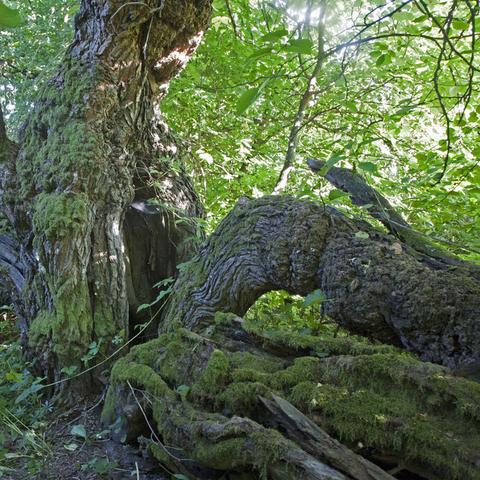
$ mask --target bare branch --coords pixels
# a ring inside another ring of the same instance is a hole
[[[7,140],[6,128],[4,119],[3,112],[1,104],[0,105],[0,144]]]
[[[230,21],[232,25],[233,31],[236,38],[239,39],[240,37],[236,23],[231,6],[229,0],[225,0],[225,3],[229,17]]]
[[[273,193],[277,194],[281,193],[285,190],[289,176],[295,161],[299,138],[299,134],[301,130],[307,108],[315,95],[316,80],[322,68],[325,57],[324,44],[325,25],[324,27],[325,8],[322,8],[322,12],[318,24],[318,47],[316,64],[308,80],[307,87],[299,103],[298,110],[292,125],[289,137],[287,151],[282,169],[274,189]]]
[[[365,208],[371,216],[382,223],[390,233],[402,241],[414,251],[419,253],[441,263],[449,265],[463,265],[464,263],[456,257],[449,255],[435,246],[429,237],[413,229],[384,196],[368,184],[362,176],[346,168],[332,167],[325,174],[325,178],[337,188],[349,194],[351,199],[354,204]],[[325,166],[325,162],[315,159],[308,159],[307,164],[313,172],[320,172]]]

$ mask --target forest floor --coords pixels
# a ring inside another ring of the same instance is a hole
[[[37,458],[35,462],[28,456],[18,458],[7,472],[0,473],[0,478],[7,480],[123,480],[165,480],[169,478],[160,472],[158,463],[151,460],[144,448],[140,444],[136,447],[111,440],[110,431],[103,429],[100,419],[101,407],[93,405],[79,410],[66,412],[60,415],[50,414],[47,418],[47,430],[44,437],[44,443],[48,449],[47,455],[43,458]]]
[[[31,376],[22,357],[18,330],[15,325],[15,319],[8,308],[2,307],[0,311],[0,480],[7,480],[149,480],[165,480],[170,477],[160,470],[158,462],[152,461],[142,443],[136,446],[126,445],[112,439],[112,431],[103,427],[100,420],[103,395],[89,404],[79,405],[73,409],[65,410],[50,403],[35,392],[34,388],[36,379]]]

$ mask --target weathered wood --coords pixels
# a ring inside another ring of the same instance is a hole
[[[480,365],[480,307],[478,303],[480,280],[477,267],[466,263],[455,267],[440,266],[410,253],[409,249],[396,238],[381,233],[366,222],[349,219],[333,209],[310,201],[275,196],[254,200],[242,200],[222,222],[178,280],[161,331],[167,331],[181,326],[198,330],[208,325],[218,310],[232,312],[241,316],[264,292],[283,289],[293,294],[303,295],[320,288],[328,298],[322,305],[324,313],[349,330],[385,342],[399,345],[418,354],[422,359],[455,368],[470,366],[476,370]]]
[[[346,168],[338,167],[330,167],[324,177],[337,188],[349,194],[353,203],[366,209],[372,217],[380,221],[387,229],[391,233],[412,249],[411,254],[417,252],[424,255],[424,260],[430,261],[437,267],[452,265],[467,266],[466,262],[435,246],[429,238],[414,229],[380,192],[368,184],[361,175]],[[321,172],[325,167],[325,161],[310,158],[306,161],[312,172]],[[472,269],[476,267],[469,265]]]
[[[356,480],[395,480],[392,476],[364,458],[356,454],[339,442],[335,440],[289,402],[273,393],[270,400],[263,398],[260,399],[271,415],[268,420],[270,425],[284,432],[289,439],[293,440],[307,452],[343,473]]]

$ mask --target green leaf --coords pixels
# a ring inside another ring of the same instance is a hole
[[[243,93],[240,97],[237,102],[236,109],[237,114],[240,115],[247,111],[249,107],[255,103],[259,96],[259,88],[251,88]]]
[[[0,0],[0,28],[15,28],[20,26],[25,23],[20,14],[17,10],[12,9],[8,7],[2,2]]]
[[[262,43],[279,41],[278,40],[288,35],[288,31],[284,28],[283,28],[276,30],[269,33],[260,38],[259,41]]]
[[[313,49],[313,42],[308,39],[291,39],[285,49],[287,51],[303,54],[311,54]]]
[[[176,388],[177,393],[179,393],[182,398],[186,397],[190,390],[190,387],[187,385],[181,385]]]
[[[248,57],[248,60],[254,60],[265,56],[271,54],[272,50],[273,47],[271,46],[263,48],[257,50]]]
[[[243,93],[237,102],[236,109],[238,115],[245,113],[248,108],[254,104],[259,98],[262,92],[271,80],[270,78],[266,79],[259,87],[250,89]]]
[[[308,307],[312,305],[319,304],[323,303],[327,298],[325,294],[322,290],[318,289],[317,289],[306,296],[303,302],[303,307]]]
[[[370,162],[359,162],[358,165],[359,168],[367,172],[374,174],[377,172],[377,167],[374,163]]]
[[[44,386],[38,383],[33,383],[29,388],[25,390],[16,398],[15,403],[16,404],[17,404],[23,401],[27,398],[34,393],[35,393],[44,388]]]
[[[467,30],[469,27],[469,23],[465,21],[457,19],[455,19],[452,21],[452,25],[454,29],[459,30]]]
[[[358,238],[362,239],[366,239],[370,238],[368,233],[363,231],[358,231],[360,232],[355,233],[355,237]]]
[[[65,444],[64,447],[67,451],[73,452],[78,449],[78,445],[75,443],[68,443],[70,444]]]
[[[333,155],[327,160],[325,164],[319,172],[320,175],[325,176],[331,168],[341,160],[343,159],[343,155],[337,153]]]
[[[383,65],[389,65],[387,64],[391,63],[391,55],[387,53],[384,53],[379,56],[376,61],[376,66],[379,67]]]
[[[335,189],[329,193],[328,198],[331,201],[333,201],[342,197],[348,196],[348,194],[347,193],[342,191],[343,190]]]
[[[74,375],[77,371],[78,370],[78,366],[71,366],[67,367],[63,367],[60,372],[65,374],[66,376],[70,377]]]
[[[107,459],[105,458],[101,458],[103,459],[97,459],[97,460],[94,464],[94,468],[95,472],[99,475],[104,475],[118,466],[118,463],[115,461],[111,462]]]
[[[76,425],[75,425],[71,428],[70,433],[71,435],[84,439],[84,440],[87,439],[87,433],[84,425],[80,424]]]

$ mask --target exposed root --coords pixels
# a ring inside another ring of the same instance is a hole
[[[152,440],[151,451],[159,461],[194,478],[218,478],[226,472],[245,472],[253,478],[387,479],[392,477],[328,436],[322,429],[366,457],[387,459],[392,468],[401,463],[402,467],[432,479],[480,479],[480,385],[452,375],[443,367],[418,361],[412,356],[389,346],[373,344],[356,337],[340,338],[303,336],[291,333],[278,333],[267,336],[247,329],[240,318],[229,315],[218,315],[216,324],[199,335],[183,329],[136,347],[114,367],[103,418],[110,423],[121,422],[122,430],[131,437],[145,433],[145,420],[139,409],[140,403],[156,429],[157,441]],[[127,381],[137,389],[135,398],[128,387]]]

